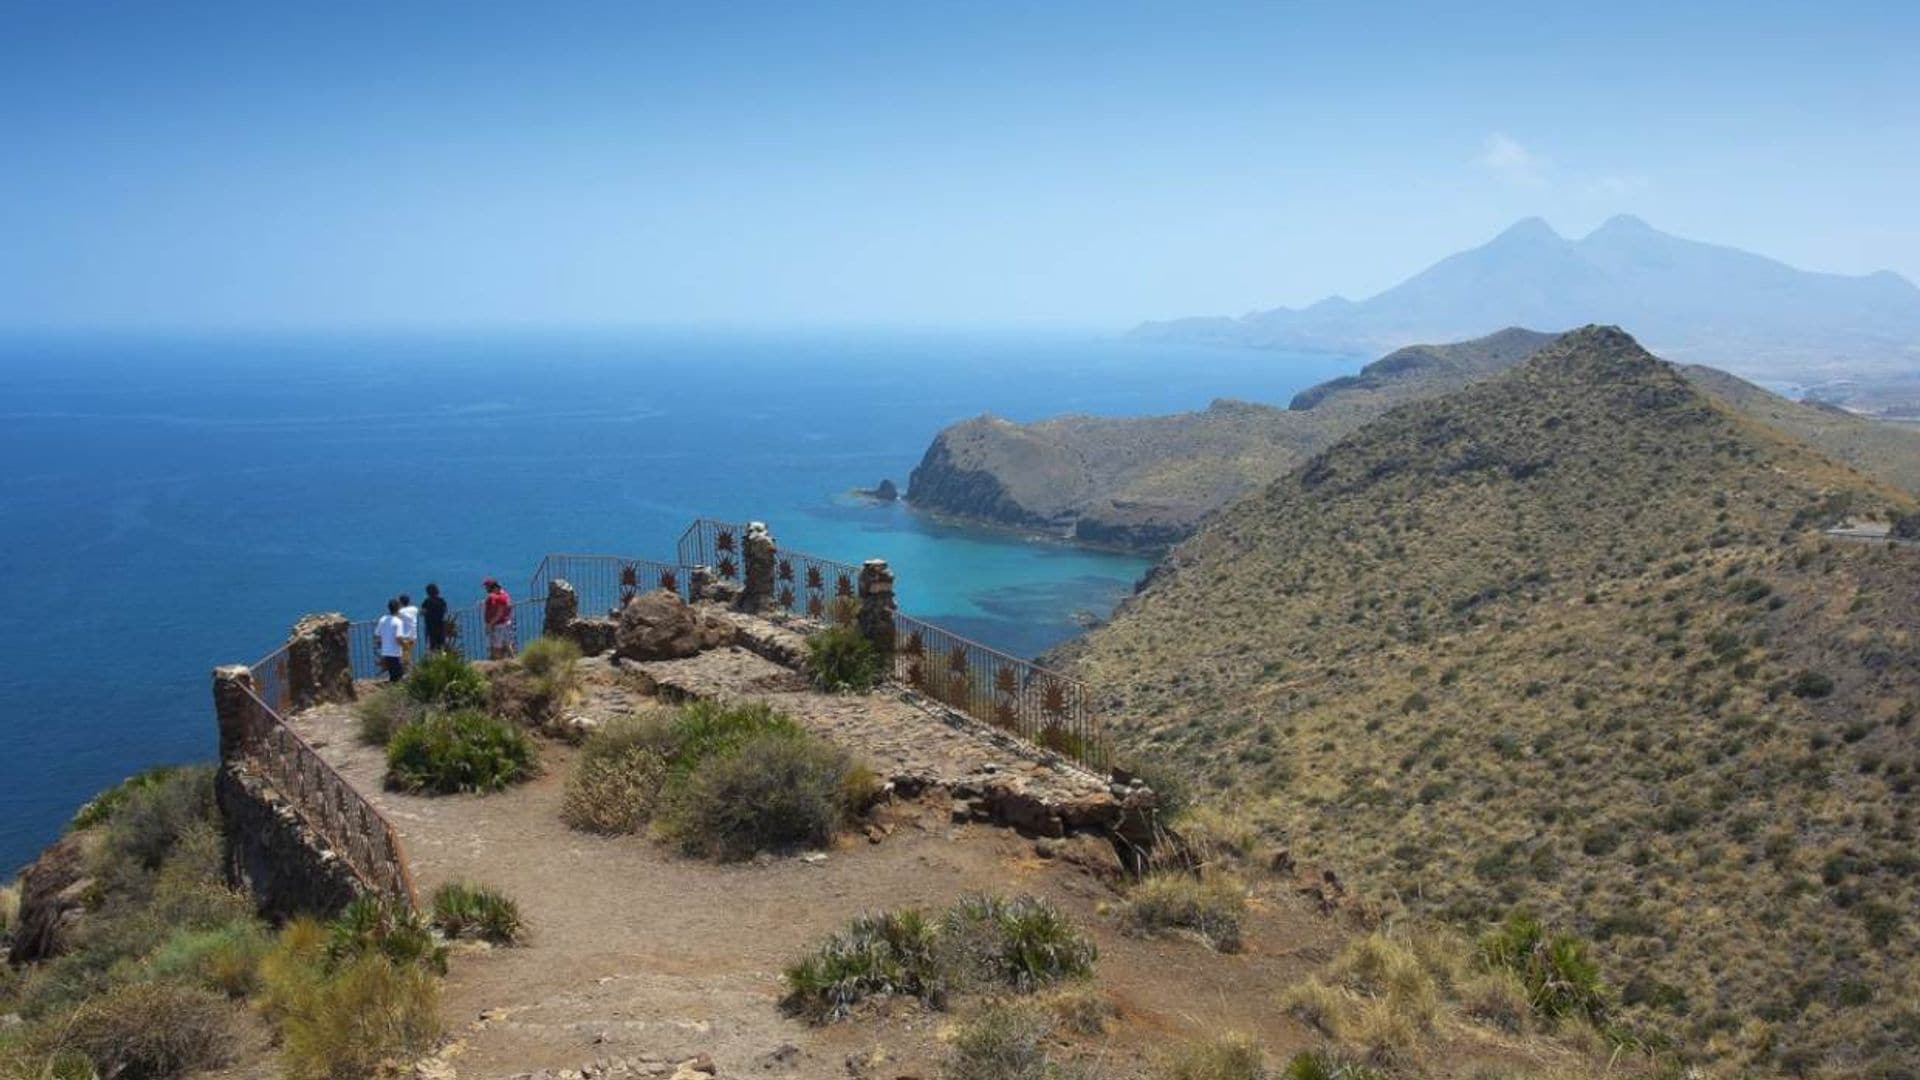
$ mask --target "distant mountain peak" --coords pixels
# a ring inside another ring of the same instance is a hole
[[[1830,374],[1841,360],[1854,372],[1910,367],[1920,344],[1920,292],[1895,274],[1852,275],[1804,271],[1760,255],[1662,232],[1636,216],[1620,213],[1577,240],[1565,238],[1540,217],[1522,218],[1481,246],[1451,255],[1371,298],[1255,312],[1240,319],[1197,319],[1145,324],[1135,332],[1148,337],[1286,349],[1386,352],[1423,342],[1473,339],[1498,327],[1518,325],[1557,330],[1596,323],[1625,325],[1657,354],[1679,362],[1709,363],[1750,376],[1800,378],[1817,368]]]
[[[1609,218],[1587,236],[1586,240],[1612,235],[1629,236],[1668,236],[1650,225],[1644,220],[1634,215],[1622,213]]]
[[[1529,216],[1516,222],[1501,233],[1492,241],[1492,245],[1506,245],[1518,242],[1533,243],[1560,243],[1565,241],[1544,218],[1537,216]]]

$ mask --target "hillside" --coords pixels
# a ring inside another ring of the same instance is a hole
[[[1390,349],[1414,342],[1464,338],[1491,326],[1520,325],[1556,329],[1598,321],[1632,325],[1661,356],[1724,367],[1749,375],[1776,373],[1800,380],[1820,371],[1910,370],[1920,352],[1920,289],[1890,271],[1858,276],[1808,272],[1752,253],[1664,234],[1636,218],[1622,214],[1580,239],[1563,238],[1539,218],[1524,219],[1481,247],[1451,255],[1391,289],[1357,303],[1336,296],[1301,309],[1277,308],[1240,317],[1195,318],[1144,324],[1135,333],[1147,337],[1278,348]]]
[[[1218,515],[1171,554],[1119,613],[1062,658],[1107,689],[1124,745],[1210,776],[1226,801],[1248,809],[1299,858],[1323,859],[1382,901],[1475,925],[1522,906],[1593,939],[1622,996],[1621,1023],[1726,1072],[1907,1076],[1920,1050],[1920,1015],[1910,983],[1920,952],[1915,846],[1916,712],[1920,707],[1920,563],[1911,550],[1830,541],[1817,528],[1847,511],[1883,515],[1912,501],[1710,397],[1615,328],[1573,331],[1517,369],[1447,397],[1400,407]]]
[[[1393,405],[1458,388],[1474,378],[1514,365],[1553,337],[1514,327],[1470,342],[1405,348],[1368,365],[1359,374],[1329,381],[1299,394],[1288,408],[1220,399],[1203,411],[1145,418],[1119,418],[1070,415],[1022,425],[985,415],[940,431],[911,478],[907,498],[918,508],[978,522],[1049,530],[1079,541],[1143,549],[1164,547],[1190,534],[1202,518],[1238,496],[1280,476],[1304,458]]]
[[[985,416],[953,425],[938,434],[910,480],[908,498],[917,508],[979,523],[1046,530],[1076,541],[1144,550],[1162,549],[1192,534],[1204,518],[1238,497],[1280,477],[1308,457],[1396,405],[1444,394],[1522,363],[1555,336],[1511,327],[1483,338],[1450,344],[1407,346],[1369,364],[1357,374],[1330,380],[1297,394],[1287,409],[1241,401],[1219,400],[1203,411],[1142,418],[1063,416],[1025,425]],[[1692,364],[1680,370],[1697,388],[1761,422],[1819,447],[1838,459],[1908,492],[1920,492],[1920,428],[1871,420],[1831,406],[1791,401],[1717,369]]]

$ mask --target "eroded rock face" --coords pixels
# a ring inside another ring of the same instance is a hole
[[[716,613],[689,606],[674,593],[663,589],[639,595],[620,611],[616,633],[615,652],[620,658],[641,661],[676,659],[690,657],[706,650],[733,643],[738,631],[732,623]]]
[[[21,892],[17,922],[8,958],[15,965],[37,962],[61,954],[70,940],[73,929],[85,914],[85,897],[94,882],[90,869],[93,855],[101,839],[96,830],[73,833],[47,847],[20,877]]]

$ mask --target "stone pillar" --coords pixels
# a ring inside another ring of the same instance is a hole
[[[255,707],[246,694],[254,689],[251,671],[245,664],[216,667],[213,671],[213,696],[218,727],[220,760],[225,764],[239,756],[251,734],[250,723]]]
[[[292,711],[299,711],[321,703],[346,703],[355,699],[349,647],[349,620],[339,612],[305,615],[292,627],[287,647],[287,689]]]
[[[748,524],[742,541],[743,587],[739,602],[739,609],[750,612],[759,612],[771,606],[774,594],[777,556],[775,541],[765,523],[756,521]]]
[[[860,632],[884,658],[890,660],[895,646],[896,627],[895,623],[894,576],[888,563],[882,559],[869,559],[863,563],[857,584],[858,608],[857,625]]]
[[[571,625],[578,617],[578,599],[576,590],[569,582],[561,578],[549,579],[544,614],[546,633],[553,636],[566,636]]]

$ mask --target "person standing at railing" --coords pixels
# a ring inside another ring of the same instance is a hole
[[[496,579],[488,578],[482,583],[487,594],[483,606],[483,620],[487,635],[490,659],[498,660],[513,656],[516,651],[516,644],[512,602],[510,596]]]
[[[419,608],[414,605],[409,594],[402,593],[398,598],[400,606],[397,615],[401,622],[400,633],[403,667],[410,670],[414,659],[419,619]]]
[[[419,617],[426,633],[428,651],[444,651],[447,647],[447,601],[441,596],[438,584],[430,583],[425,586],[426,595],[419,609]]]
[[[399,599],[389,599],[387,606],[388,614],[379,619],[375,627],[375,635],[379,650],[381,667],[387,672],[390,683],[400,682],[404,673],[401,633],[400,604]]]

